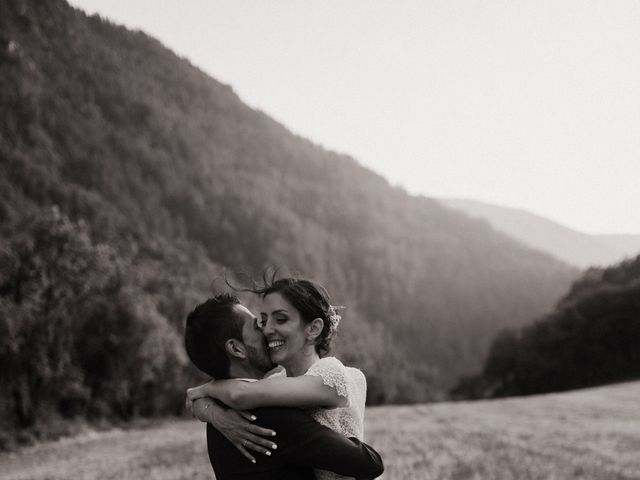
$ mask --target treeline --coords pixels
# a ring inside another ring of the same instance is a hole
[[[549,310],[576,274],[575,270],[493,231],[487,224],[456,213],[427,198],[411,196],[347,157],[328,151],[287,131],[282,125],[243,104],[228,86],[222,85],[141,32],[132,32],[95,16],[89,17],[62,1],[12,0],[0,3],[0,223],[10,258],[17,258],[16,247],[34,235],[33,225],[47,220],[52,204],[70,230],[81,229],[93,248],[109,249],[115,273],[105,274],[97,262],[95,278],[114,278],[94,293],[109,300],[84,303],[85,294],[65,294],[65,308],[75,316],[59,322],[70,338],[83,338],[85,307],[96,305],[91,325],[117,329],[119,316],[130,319],[150,340],[139,344],[133,359],[155,346],[158,358],[175,358],[174,345],[156,341],[162,334],[150,334],[161,324],[173,329],[172,339],[180,339],[183,318],[193,306],[211,292],[211,281],[226,271],[259,275],[265,267],[275,266],[316,279],[326,285],[336,303],[348,306],[335,351],[347,361],[363,368],[369,379],[369,403],[412,402],[440,398],[460,373],[477,370],[496,331],[504,326],[519,326]],[[14,290],[2,286],[7,325],[33,324],[42,352],[65,345],[60,338],[43,334],[47,311],[26,292],[18,303]],[[135,413],[171,411],[186,384],[160,396],[162,405]],[[61,360],[72,378],[81,358],[76,351]],[[93,343],[78,341],[99,356],[112,347],[95,339]],[[91,381],[77,374],[81,392],[93,399]],[[28,330],[11,327],[23,337],[15,344],[30,345]],[[156,323],[150,326],[144,312],[150,301]],[[101,367],[108,386],[111,373],[127,368]],[[49,259],[45,257],[36,264],[45,272]],[[108,304],[119,305],[121,316],[106,308]],[[92,413],[93,400],[78,410]],[[12,382],[28,374],[18,369]]]
[[[86,224],[72,222],[55,207],[27,216],[9,232],[5,230],[0,243],[0,380],[0,425],[4,433],[0,440],[0,447],[19,431],[26,429],[37,435],[57,418],[120,419],[182,412],[185,382],[194,381],[194,371],[188,366],[181,336],[181,314],[194,304],[193,294],[200,290],[202,296],[207,279],[192,273],[192,264],[205,257],[174,250],[170,245],[131,245],[127,252],[116,252],[111,246],[94,242]]]
[[[576,282],[554,311],[533,324],[520,330],[504,330],[494,340],[481,375],[467,377],[454,389],[453,394],[466,398],[496,397],[542,393],[581,388],[640,378],[640,256],[606,269],[589,269],[580,280]]]

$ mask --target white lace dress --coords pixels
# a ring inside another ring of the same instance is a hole
[[[331,409],[323,408],[310,409],[309,412],[316,421],[348,437],[355,437],[360,440],[364,440],[364,417],[366,394],[366,379],[363,373],[358,369],[344,366],[336,357],[324,357],[312,365],[305,374],[321,377],[324,384],[334,388],[338,394],[346,399],[346,406]],[[352,477],[345,477],[329,471],[315,470],[316,480],[344,480]]]

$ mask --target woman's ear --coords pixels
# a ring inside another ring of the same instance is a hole
[[[242,341],[232,338],[225,341],[225,350],[229,356],[241,359],[245,359],[247,355],[246,347]]]
[[[307,340],[311,341],[315,341],[321,334],[324,327],[324,321],[320,318],[316,318],[307,325],[306,330],[307,336]]]

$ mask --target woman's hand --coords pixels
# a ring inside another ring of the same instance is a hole
[[[186,390],[187,398],[192,402],[197,399],[206,397],[210,397],[209,390],[213,384],[215,380],[211,380],[211,381],[199,386],[190,388]]]
[[[277,445],[272,441],[267,438],[275,436],[276,432],[259,426],[252,423],[257,418],[250,412],[220,409],[216,411],[210,423],[221,433],[247,458],[255,464],[255,459],[248,450],[252,450],[270,456],[272,451],[276,449]]]

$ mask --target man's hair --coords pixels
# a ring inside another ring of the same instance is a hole
[[[234,338],[242,341],[242,334],[243,322],[234,310],[234,306],[240,303],[237,297],[226,292],[215,296],[200,304],[187,316],[185,332],[185,344],[187,355],[197,368],[216,379],[229,378],[230,361],[225,348],[225,344],[227,340]]]

